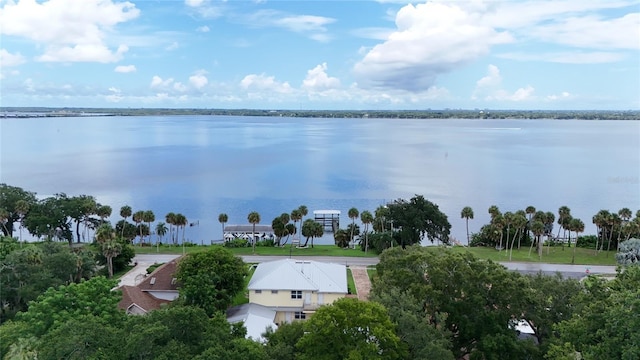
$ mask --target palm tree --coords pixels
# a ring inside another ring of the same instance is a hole
[[[494,214],[496,215],[492,215],[491,225],[495,227],[499,234],[499,240],[498,249],[500,252],[503,248],[502,244],[503,240],[503,231],[505,223],[503,215],[498,212]]]
[[[462,209],[461,214],[461,218],[465,218],[466,222],[467,243],[468,247],[470,245],[470,241],[468,224],[468,220],[474,218],[474,214],[472,208],[468,206],[467,206]]]
[[[489,207],[488,212],[490,214],[491,218],[492,219],[496,217],[496,216],[501,214],[501,213],[499,209],[496,205],[493,205]]]
[[[247,218],[248,222],[252,224],[252,242],[253,252],[255,255],[255,247],[256,243],[255,238],[255,225],[259,223],[261,219],[260,218],[260,214],[254,211],[249,213]]]
[[[352,218],[352,226],[351,231],[350,242],[354,243],[353,242],[353,233],[355,226],[355,219],[357,219],[359,215],[359,212],[357,208],[353,207],[352,208],[348,210],[348,216],[351,220]],[[355,249],[355,244],[354,247]]]
[[[296,238],[295,233],[299,234],[302,232],[300,231],[299,233],[297,230],[297,222],[302,220],[302,214],[299,209],[295,209],[291,211],[290,219],[294,222],[294,226],[296,226],[296,233],[295,232],[294,235],[294,239],[296,239]],[[298,240],[299,242],[299,238],[298,236]]]
[[[96,215],[101,218],[101,223],[104,223],[109,216],[111,216],[112,210],[112,208],[108,205],[99,205],[97,208]]]
[[[548,246],[547,247],[547,254],[549,254],[550,249],[551,241],[553,237],[552,235],[553,225],[555,221],[555,214],[551,212],[546,212],[545,215],[545,219],[544,223],[545,227],[545,234],[547,237]]]
[[[25,217],[28,212],[30,207],[28,202],[24,200],[18,200],[15,205],[15,209],[17,214],[18,214],[20,223],[19,232],[19,240],[21,243],[21,236],[23,224]]]
[[[374,219],[372,214],[367,210],[365,210],[360,215],[360,219],[363,224],[364,224],[365,230],[364,228],[365,236],[365,254],[368,250],[368,229],[369,225],[373,220]]]
[[[7,220],[10,218],[10,214],[6,209],[0,208],[0,223],[2,224],[3,228],[3,232],[9,236],[12,236],[12,234],[10,234],[6,225]]]
[[[186,226],[188,223],[188,221],[184,214],[179,213],[175,215],[175,224],[178,228],[179,231],[180,226],[182,229],[182,243],[184,246],[185,238]],[[177,233],[178,235],[178,230]]]
[[[155,221],[155,215],[152,210],[148,210],[144,212],[143,217],[144,222],[146,222],[150,233],[151,229],[151,223]],[[149,243],[151,243],[151,239],[149,239]]]
[[[162,242],[162,240],[168,229],[167,228],[166,224],[163,222],[158,222],[160,223],[156,224],[155,231],[158,238],[157,241],[157,243]]]
[[[575,242],[572,258],[572,264],[576,263],[575,262],[575,257],[579,233],[583,232],[584,230],[584,224],[580,219],[576,218],[572,218],[570,224],[569,222],[569,226],[568,230],[576,232],[576,244]]]
[[[304,221],[304,217],[308,214],[308,211],[307,206],[303,205],[300,205],[298,209],[301,215],[300,221],[301,219],[301,223],[300,227],[302,227],[302,222]]]
[[[108,270],[109,274],[109,278],[113,278],[113,259],[119,255],[122,250],[122,246],[119,242],[114,239],[109,239],[108,241],[102,242],[100,246],[102,253],[105,258],[107,262]]]
[[[174,238],[173,233],[173,226],[176,225],[176,214],[172,212],[170,212],[166,214],[165,219],[166,223],[169,224],[169,228],[170,238],[173,244],[175,245],[177,236],[176,234],[176,238]]]
[[[144,220],[144,211],[140,210],[141,211],[136,211],[132,216],[132,218],[139,230],[139,233],[141,245],[144,241],[143,234],[143,229],[141,225],[141,224]]]
[[[544,233],[544,223],[538,220],[536,220],[532,223],[531,230],[534,235],[536,239],[536,246],[539,258],[541,258],[542,253],[541,238],[541,237]],[[533,247],[533,241],[529,252],[529,256],[530,256],[532,245]]]
[[[509,247],[509,243],[510,233],[511,226],[513,223],[514,214],[511,212],[506,212],[503,216],[503,221],[507,228],[507,238],[505,242],[505,247],[508,251]]]
[[[280,246],[284,246],[284,244],[281,245],[280,243],[283,236],[287,236],[287,240],[285,240],[285,245],[287,241],[288,243],[288,237],[289,233],[287,225],[289,225],[290,219],[290,215],[287,213],[282,213],[279,217],[278,219],[282,226],[281,236],[278,242],[279,247]]]
[[[519,244],[518,249],[520,248],[520,239],[525,229],[527,223],[527,219],[524,211],[520,210],[515,213],[513,217],[512,222],[515,228],[516,228],[516,232],[512,241],[511,245],[510,256],[509,260],[511,261],[512,257],[512,253],[515,241],[516,236],[518,236],[518,240]]]
[[[132,209],[130,206],[126,205],[124,206],[122,206],[120,210],[120,216],[123,218],[124,222],[122,227],[121,236],[122,237],[124,237],[124,230],[126,226],[127,218],[131,216],[132,214]]]
[[[228,219],[228,215],[225,213],[220,213],[218,217],[218,221],[221,223],[222,231],[222,239],[224,243],[224,239],[225,241],[224,232],[225,224],[227,223]]]
[[[561,228],[567,230],[564,228],[565,224],[565,218],[566,218],[571,215],[570,214],[570,210],[571,209],[566,206],[561,206],[558,210],[558,217],[557,222],[559,226],[558,230],[557,239],[559,236],[560,230]],[[562,237],[566,237],[566,235]]]
[[[389,214],[389,210],[387,206],[381,205],[377,207],[374,213],[375,219],[374,227],[374,231],[377,231],[376,228],[375,224],[379,224],[378,227],[379,232],[385,232],[386,230],[386,218]]]

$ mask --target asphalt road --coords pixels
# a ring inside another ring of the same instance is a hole
[[[501,262],[507,269],[525,274],[535,274],[539,272],[550,275],[560,272],[565,278],[581,278],[591,274],[616,274],[616,266],[588,265],[573,265],[538,263],[510,262]],[[342,257],[330,256],[294,256],[293,259],[308,260],[337,263],[354,266],[370,266],[375,265],[379,262],[379,258]],[[164,263],[180,256],[181,255],[151,254],[143,254],[135,256],[134,261],[141,265],[146,264],[150,265],[154,263]],[[251,263],[257,263],[287,258],[289,256],[258,256],[248,255],[242,257],[244,262]]]

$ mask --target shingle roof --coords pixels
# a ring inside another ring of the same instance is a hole
[[[130,306],[135,304],[146,312],[160,308],[162,304],[166,304],[171,301],[166,300],[158,299],[149,294],[134,286],[125,285],[119,288],[122,292],[122,299],[118,304],[118,308],[125,310],[129,309]]]
[[[348,293],[346,270],[346,266],[341,264],[317,262],[318,261],[287,259],[260,263],[256,269],[248,285],[248,290],[307,290],[316,291],[324,293]]]
[[[177,265],[181,258],[177,258],[160,266],[152,273],[145,278],[142,282],[137,285],[137,287],[144,291],[177,291],[179,286],[175,278],[175,274],[177,269]]]

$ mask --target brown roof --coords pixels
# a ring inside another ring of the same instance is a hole
[[[160,266],[152,273],[145,278],[142,282],[136,286],[143,291],[178,291],[178,286],[175,275],[180,258],[176,258]]]
[[[120,289],[123,295],[122,300],[118,304],[118,308],[125,310],[129,309],[131,305],[135,304],[146,312],[160,308],[162,304],[171,303],[167,300],[158,299],[151,295],[143,291],[139,288],[135,286],[123,285]]]

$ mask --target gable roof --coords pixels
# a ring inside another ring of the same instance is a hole
[[[273,331],[277,329],[277,326],[274,322],[276,314],[276,311],[265,306],[253,303],[248,303],[230,308],[227,312],[227,321],[230,323],[234,323],[242,321],[247,331],[247,338],[251,338],[257,341],[262,341],[266,340],[261,336],[266,330],[267,327],[272,327]]]
[[[319,262],[307,260],[283,259],[274,261],[260,263],[257,267],[248,285],[248,290],[306,290],[317,291],[323,293],[348,293],[347,283],[346,266],[340,264]]]
[[[156,298],[149,294],[142,291],[142,290],[135,286],[124,285],[119,288],[122,292],[122,298],[118,304],[118,308],[128,311],[133,305],[139,308],[144,312],[147,312],[151,310],[159,309],[161,305],[169,303],[171,301]]]
[[[143,281],[136,286],[143,291],[178,291],[178,285],[175,275],[177,269],[177,265],[181,258],[176,258],[160,266],[143,280]]]

